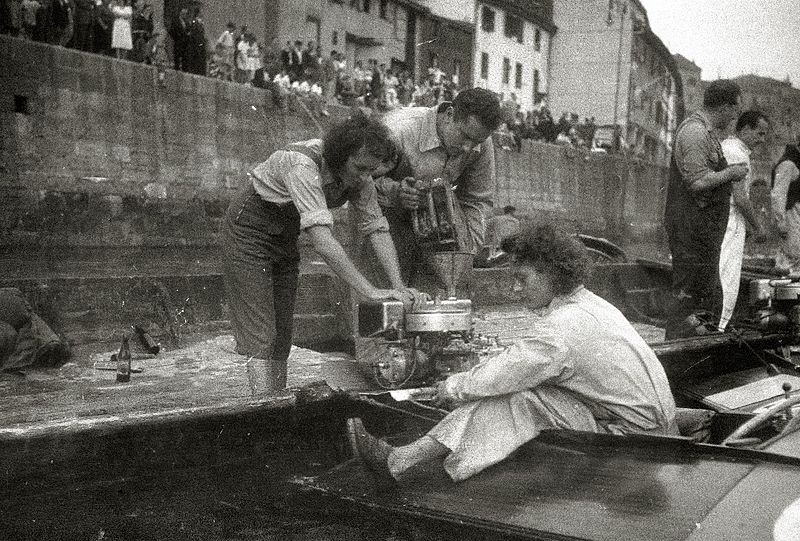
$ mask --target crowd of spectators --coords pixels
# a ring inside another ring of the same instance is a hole
[[[158,52],[158,33],[154,32],[152,5],[141,0],[83,0],[0,0],[0,32],[22,38],[140,62],[155,63]]]
[[[429,69],[427,77],[417,83],[409,71],[399,63],[389,67],[373,59],[364,64],[361,60],[349,67],[343,54],[336,50],[325,56],[314,42],[287,41],[282,48],[275,40],[265,46],[244,26],[239,28],[231,21],[216,40],[210,57],[208,74],[219,79],[270,89],[280,102],[289,94],[307,98],[315,112],[327,116],[327,105],[337,103],[348,106],[359,106],[382,110],[411,105],[428,106],[453,99],[459,89],[457,75],[449,76],[435,65]]]
[[[334,103],[371,108],[382,111],[411,105],[430,106],[453,99],[461,88],[458,74],[447,75],[435,62],[418,82],[400,62],[389,66],[374,59],[348,66],[344,55],[336,50],[325,56],[314,42],[288,41],[281,47],[275,40],[265,45],[245,26],[238,27],[231,21],[209,48],[199,6],[181,9],[169,24],[167,33],[154,31],[152,6],[144,0],[64,0],[0,0],[0,29],[3,33],[39,41],[161,66],[172,65],[176,70],[269,89],[279,104],[283,105],[290,94],[303,99],[315,115],[328,116],[327,106]],[[580,121],[576,113],[563,113],[556,122],[544,102],[527,112],[521,110],[513,94],[503,103],[508,121],[501,125],[494,140],[505,150],[520,150],[525,139],[590,149],[596,126],[594,117]],[[167,56],[167,34],[172,47],[172,63]]]
[[[540,103],[535,110],[524,112],[520,110],[514,99],[504,102],[509,121],[503,123],[498,131],[498,143],[504,150],[520,150],[522,143],[525,139],[562,145],[585,149],[590,149],[597,125],[594,117],[586,118],[581,122],[577,114],[564,112],[556,122],[545,103]]]

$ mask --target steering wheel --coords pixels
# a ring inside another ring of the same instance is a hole
[[[796,395],[782,400],[756,416],[749,420],[738,428],[726,438],[723,440],[722,445],[735,446],[741,446],[760,442],[755,438],[746,438],[745,436],[768,422],[774,416],[778,413],[788,410],[792,407],[800,402],[800,395]]]

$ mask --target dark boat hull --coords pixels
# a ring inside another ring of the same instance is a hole
[[[603,436],[569,432],[544,434],[507,461],[457,485],[433,464],[410,473],[396,491],[378,494],[362,464],[349,458],[343,426],[347,417],[361,416],[372,430],[399,445],[417,438],[439,417],[409,404],[385,402],[336,393],[321,385],[250,405],[151,416],[146,420],[123,420],[60,432],[52,429],[15,434],[5,431],[0,439],[2,470],[0,531],[5,539],[280,539],[293,538],[341,539],[343,528],[369,539],[643,539],[688,539],[714,521],[719,529],[727,527],[719,513],[745,521],[730,509],[759,509],[742,524],[749,539],[763,538],[782,509],[799,496],[800,459],[696,444],[680,439]]]

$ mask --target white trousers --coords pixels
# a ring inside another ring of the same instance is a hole
[[[732,316],[737,301],[740,284],[742,263],[743,259],[746,235],[745,219],[739,211],[731,208],[726,231],[722,243],[719,264],[719,274],[723,292],[723,302],[722,311],[720,316],[719,329],[724,330]]]

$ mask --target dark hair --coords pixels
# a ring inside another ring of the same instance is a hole
[[[519,234],[503,241],[502,250],[512,255],[516,264],[528,264],[551,279],[556,294],[566,294],[584,283],[590,268],[590,261],[585,247],[579,240],[551,222],[538,221],[527,222],[523,225]]]
[[[742,112],[738,119],[735,128],[737,132],[742,130],[744,127],[748,127],[755,130],[758,126],[760,119],[764,119],[769,124],[769,120],[765,114],[759,111],[753,110]]]
[[[323,139],[323,157],[331,171],[336,172],[342,168],[350,157],[362,148],[366,148],[368,153],[386,163],[397,156],[397,148],[390,135],[389,129],[376,118],[369,118],[360,112],[352,115],[342,122],[330,128]]]
[[[512,205],[506,205],[508,206],[504,206],[503,211],[506,214],[510,214],[516,211],[516,207],[515,207]]]
[[[498,99],[495,93],[486,89],[480,88],[471,88],[458,93],[453,101],[454,115],[454,120],[457,121],[467,120],[470,116],[475,116],[484,127],[493,131],[498,128],[503,119],[503,112]]]
[[[715,108],[725,105],[736,105],[737,99],[741,94],[741,90],[738,84],[730,80],[720,79],[710,83],[707,89],[705,90],[703,103],[704,107]]]

